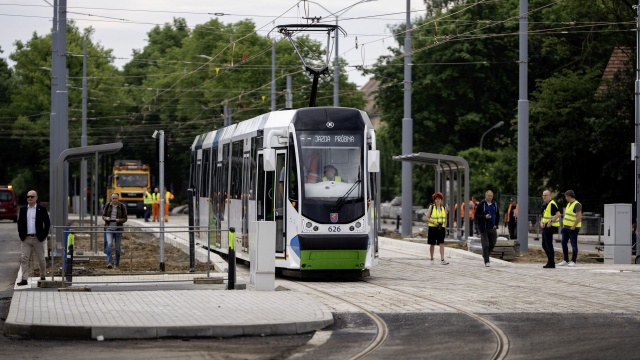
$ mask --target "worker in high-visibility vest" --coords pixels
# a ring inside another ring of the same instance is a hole
[[[564,194],[567,204],[565,211],[565,215],[563,220],[562,237],[561,241],[564,260],[557,265],[562,266],[566,265],[570,266],[574,266],[577,259],[578,248],[577,243],[577,238],[581,227],[582,213],[582,204],[576,200],[574,191],[568,189]],[[571,261],[569,261],[568,254],[568,249],[567,242],[571,241],[572,253]]]
[[[459,227],[461,231],[462,236],[464,236],[464,232],[466,223],[466,205],[464,201],[462,201],[459,207],[459,215],[460,213],[459,220]]]
[[[547,264],[544,265],[543,268],[555,268],[555,262],[554,257],[555,251],[553,245],[553,234],[556,233],[560,224],[559,219],[561,214],[555,202],[551,197],[550,191],[546,190],[542,194],[543,198],[543,202],[541,211],[542,215],[540,226],[542,230],[542,246],[548,258]]]
[[[445,260],[444,249],[444,241],[446,230],[446,224],[447,212],[443,203],[444,197],[441,192],[437,192],[432,195],[432,197],[434,204],[430,206],[423,219],[428,223],[428,243],[430,246],[430,255],[431,265],[434,261],[434,250],[436,245],[439,245],[440,249],[441,265],[447,265],[450,263]]]
[[[149,222],[149,218],[151,214],[153,202],[153,198],[150,187],[148,187],[144,195],[144,208],[145,206],[144,218],[145,222]]]
[[[159,220],[159,214],[160,196],[158,188],[156,187],[152,196],[153,203],[152,204],[152,221],[154,222],[158,222]]]
[[[505,224],[508,228],[509,236],[510,240],[517,239],[517,224],[518,210],[518,206],[514,197],[510,197],[510,202],[505,212]]]
[[[478,234],[477,224],[475,222],[475,213],[476,207],[478,203],[477,198],[473,195],[471,199],[469,202],[468,216],[469,222],[469,236],[473,236],[474,234],[474,228],[475,230],[475,234]]]
[[[165,188],[165,194],[164,213],[164,221],[167,222],[168,222],[170,200],[172,200],[174,199],[174,195]]]

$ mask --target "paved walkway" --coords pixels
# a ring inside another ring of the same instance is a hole
[[[227,337],[241,335],[299,334],[321,329],[333,323],[332,312],[344,307],[340,300],[304,290],[305,285],[278,280],[278,291],[255,291],[250,286],[245,290],[226,291],[226,284],[208,284],[196,285],[193,278],[201,275],[123,275],[116,285],[107,278],[93,277],[89,280],[75,275],[74,280],[81,284],[60,291],[56,288],[37,287],[37,278],[31,278],[28,286],[16,287],[5,326],[5,334],[41,337],[58,337],[108,339],[174,337]],[[510,286],[509,282],[521,281],[522,274],[534,265],[512,263],[492,259],[492,264],[504,274],[500,282],[504,288],[501,294],[504,299],[518,297],[519,286]],[[482,263],[481,256],[462,250],[446,248],[446,258],[453,260],[447,271],[473,266],[474,271]],[[426,254],[427,246],[420,243],[380,238],[380,249],[393,249],[412,254]],[[596,271],[638,273],[637,265],[598,264]],[[226,264],[215,255],[211,260],[220,272],[211,274],[212,278],[225,278]],[[248,284],[248,271],[238,268],[237,284]],[[171,216],[171,225],[186,225],[186,216]],[[135,226],[158,225],[132,219],[129,224]],[[460,281],[473,288],[475,279],[462,277]],[[585,272],[585,281],[595,282],[599,280]],[[469,292],[459,293],[460,300],[465,302]],[[174,276],[181,276],[182,283],[171,281]],[[455,292],[448,292],[448,296],[455,296]],[[587,267],[594,272],[594,265]],[[178,245],[183,240],[176,238]],[[390,302],[397,304],[397,299]]]

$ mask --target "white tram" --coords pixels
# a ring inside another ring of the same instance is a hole
[[[227,230],[232,227],[236,229],[235,257],[249,261],[249,240],[260,227],[258,222],[275,222],[274,233],[260,231],[256,241],[275,236],[275,248],[273,254],[278,273],[304,277],[331,272],[352,272],[356,275],[367,276],[370,268],[377,264],[378,250],[377,236],[379,207],[379,153],[376,149],[375,134],[370,120],[365,112],[350,108],[316,107],[272,112],[198,136],[193,143],[190,176],[190,187],[195,190],[194,207],[195,226],[207,226],[210,230],[211,249],[223,253],[228,253]],[[323,171],[332,167],[332,171]]]

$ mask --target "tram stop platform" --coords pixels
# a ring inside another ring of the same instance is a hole
[[[8,315],[4,327],[5,335],[49,338],[120,339],[135,339],[173,337],[228,337],[246,335],[290,335],[316,331],[334,323],[331,301],[312,292],[300,291],[297,283],[276,279],[276,291],[258,291],[247,285],[249,274],[245,267],[237,267],[236,289],[244,286],[245,290],[227,290],[225,261],[211,253],[211,261],[217,271],[210,273],[210,278],[219,280],[200,283],[195,279],[203,274],[190,274],[122,275],[118,280],[111,276],[93,276],[90,281],[74,275],[74,286],[58,288],[59,278],[42,282],[37,278],[30,278],[27,286],[15,286]],[[398,249],[407,254],[427,254],[426,244],[380,237],[380,249]],[[446,247],[446,257],[460,267],[483,265],[481,256],[464,250]],[[504,272],[519,272],[523,266],[492,258],[492,265]],[[183,215],[171,215],[171,225],[187,226],[187,217]],[[157,223],[146,223],[140,219],[130,219],[128,223],[133,226],[158,226]],[[22,277],[18,272],[16,283]],[[179,282],[172,277],[180,277]]]
[[[334,322],[332,313],[326,305],[307,294],[279,286],[273,291],[257,291],[248,284],[249,272],[238,267],[234,290],[227,290],[226,262],[212,252],[211,257],[212,271],[209,278],[202,278],[204,274],[175,274],[143,275],[93,276],[89,279],[78,276],[73,276],[74,286],[59,287],[62,283],[59,277],[42,281],[35,277],[29,279],[27,286],[15,286],[9,312],[4,327],[5,335],[46,338],[131,339],[174,337],[229,337],[245,335],[290,335],[310,332],[324,328]],[[188,226],[188,218],[182,214],[170,217],[172,226]],[[141,219],[129,218],[128,224],[135,226],[158,226],[158,223],[146,223]],[[19,271],[16,282],[20,281],[22,275]]]

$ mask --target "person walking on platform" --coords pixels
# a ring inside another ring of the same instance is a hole
[[[28,284],[27,280],[31,272],[30,265],[31,254],[35,252],[39,267],[40,275],[40,280],[45,280],[46,266],[43,242],[46,238],[49,232],[50,226],[50,219],[47,210],[44,206],[37,204],[37,194],[35,190],[30,190],[27,194],[27,201],[28,205],[21,208],[18,217],[18,231],[21,242],[21,262],[22,280],[15,285],[24,286]]]
[[[563,266],[567,265],[571,267],[575,265],[577,259],[578,249],[577,242],[578,234],[581,228],[582,210],[581,203],[576,200],[574,191],[568,189],[564,194],[567,204],[563,221],[563,227],[561,231],[561,242],[563,253],[563,261],[557,264],[559,266]],[[567,242],[570,241],[572,249],[572,256],[571,261],[569,261],[568,254],[568,247]]]
[[[159,220],[159,210],[160,196],[158,188],[156,187],[153,194],[152,195],[153,204],[152,205],[152,221],[154,222],[158,222]]]
[[[432,195],[432,197],[434,204],[430,206],[424,217],[426,222],[428,223],[428,243],[430,246],[430,260],[433,265],[434,259],[434,255],[435,245],[439,245],[440,249],[441,265],[448,265],[449,263],[445,260],[444,251],[444,245],[446,221],[447,216],[445,208],[443,205],[443,200],[444,196],[441,192],[437,192]]]
[[[559,225],[559,219],[561,214],[554,200],[552,200],[550,191],[546,190],[542,193],[543,201],[541,212],[541,218],[540,227],[542,230],[542,246],[548,258],[547,263],[542,268],[555,268],[555,262],[554,257],[555,253],[553,245],[553,237],[554,233],[557,233]]]
[[[114,191],[111,195],[111,200],[105,207],[101,218],[105,221],[105,239],[106,241],[105,252],[107,256],[107,268],[111,269],[113,266],[118,267],[121,253],[121,245],[123,225],[127,220],[127,210],[125,204],[119,202],[119,194]],[[115,245],[115,259],[112,259],[112,246]]]
[[[514,240],[517,239],[517,227],[518,207],[515,198],[511,197],[510,202],[505,212],[505,217],[504,221],[508,228],[509,236],[510,240]]]
[[[153,197],[151,192],[151,188],[150,187],[145,191],[144,198],[144,205],[145,209],[144,216],[144,220],[145,222],[149,222],[149,218],[152,210],[153,201]]]
[[[484,261],[486,267],[490,267],[490,255],[496,245],[497,239],[497,227],[499,219],[499,213],[498,204],[493,199],[493,192],[489,189],[485,194],[485,199],[480,202],[476,207],[475,215],[478,225],[478,229],[480,233]]]
[[[172,200],[174,199],[174,195],[169,191],[165,188],[165,194],[164,213],[164,221],[167,222],[168,222],[169,212],[169,208],[170,200]]]

